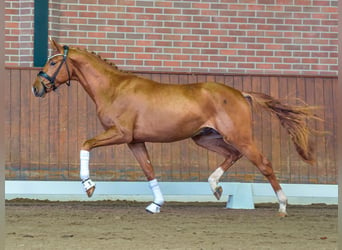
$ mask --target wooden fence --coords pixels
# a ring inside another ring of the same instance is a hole
[[[6,150],[6,180],[79,180],[79,149],[83,141],[101,132],[102,128],[96,117],[94,104],[77,82],[72,82],[71,87],[63,86],[55,93],[51,93],[44,99],[33,97],[31,90],[31,85],[39,69],[31,68],[8,68],[4,77],[6,83],[5,94],[6,111],[5,116]],[[307,183],[336,184],[337,180],[335,123],[336,119],[335,94],[337,90],[337,77],[271,76],[164,73],[136,73],[144,77],[163,82],[176,84],[185,83],[211,81],[221,82],[241,90],[250,90],[270,94],[274,97],[293,104],[297,102],[296,98],[300,98],[309,104],[323,107],[316,112],[324,121],[310,124],[316,129],[330,131],[329,135],[314,138],[317,151],[317,163],[311,166],[301,161],[286,133],[280,126],[279,122],[266,113],[254,116],[254,136],[263,152],[271,161],[281,183]],[[196,145],[190,140],[166,144],[152,143],[147,145],[159,181],[206,181],[210,173],[219,165],[223,158]],[[121,145],[94,149],[91,153],[91,175],[94,180],[127,181],[145,180],[143,173],[126,145]],[[243,158],[234,165],[221,181],[264,182],[264,178],[252,164]]]

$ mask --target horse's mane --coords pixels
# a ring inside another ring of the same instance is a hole
[[[92,55],[100,60],[104,62],[108,65],[110,66],[116,71],[123,74],[132,74],[132,72],[125,71],[118,68],[118,66],[113,62],[107,60],[109,59],[105,59],[100,56],[100,55],[93,51],[88,51],[87,49],[83,49],[77,48],[76,49],[81,52],[85,52],[91,55]]]

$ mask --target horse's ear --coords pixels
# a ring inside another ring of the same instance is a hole
[[[54,39],[50,38],[50,42],[51,48],[52,48],[57,51],[61,53],[63,53],[63,46],[56,42]]]

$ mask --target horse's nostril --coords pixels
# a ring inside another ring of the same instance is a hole
[[[38,91],[36,87],[32,87],[32,92],[37,98],[38,95]]]

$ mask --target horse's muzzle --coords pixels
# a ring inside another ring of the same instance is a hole
[[[34,96],[39,97],[44,97],[46,93],[46,92],[44,87],[40,89],[36,87],[33,86],[32,89],[32,94],[33,92]]]

